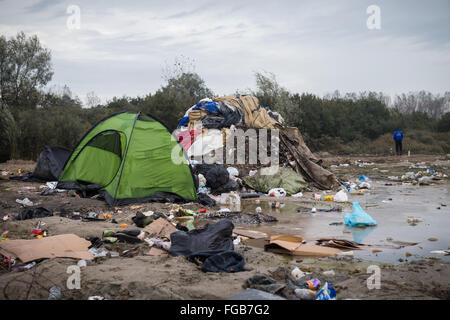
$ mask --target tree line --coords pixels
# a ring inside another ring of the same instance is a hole
[[[115,97],[103,104],[93,92],[87,94],[87,107],[83,107],[81,100],[66,86],[54,89],[45,88],[53,76],[50,50],[44,47],[36,36],[28,37],[21,31],[13,38],[0,37],[0,163],[9,159],[36,159],[44,145],[60,146],[73,149],[86,131],[104,117],[114,112],[125,110],[133,112],[139,111],[150,113],[165,123],[171,130],[175,128],[187,109],[203,98],[215,96],[213,92],[199,75],[184,61],[175,61],[174,65],[164,70],[164,83],[156,92],[136,97]],[[397,95],[392,102],[384,93],[369,92],[341,94],[337,91],[322,97],[308,93],[292,93],[280,86],[272,73],[259,73],[255,73],[256,89],[238,92],[244,94],[255,94],[259,99],[261,104],[279,112],[283,117],[287,125],[298,127],[302,133],[307,144],[314,151],[324,150],[339,153],[389,153],[390,137],[395,129],[403,130],[417,152],[450,153],[450,93],[438,95],[423,91]]]

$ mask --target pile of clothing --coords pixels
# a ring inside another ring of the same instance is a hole
[[[232,235],[234,226],[230,220],[226,219],[222,219],[214,224],[206,224],[203,228],[191,230],[187,232],[183,231],[174,232],[170,234],[171,245],[169,253],[173,256],[183,256],[187,257],[189,261],[195,263],[200,266],[203,271],[208,272],[235,272],[244,271],[244,257],[239,253],[234,251],[234,247]]]
[[[189,159],[209,163],[223,163],[224,159],[234,155],[234,148],[227,150],[227,141],[233,141],[235,136],[235,130],[239,128],[248,129],[256,129],[279,130],[280,158],[288,159],[287,164],[297,173],[304,177],[311,186],[324,190],[331,189],[339,184],[334,175],[329,171],[322,167],[322,160],[315,157],[306,145],[300,132],[297,128],[291,128],[283,125],[284,120],[279,114],[260,104],[257,97],[249,95],[228,96],[202,99],[195,105],[188,109],[179,124],[175,135],[183,146]],[[224,152],[231,152],[225,155]],[[208,161],[204,160],[206,156]]]
[[[256,97],[245,95],[239,95],[237,96],[228,96],[211,99],[206,98],[201,100],[195,105],[188,109],[178,125],[178,128],[187,127],[190,131],[194,129],[195,121],[201,121],[204,128],[213,129],[217,129],[228,128],[232,125],[239,126],[245,126],[251,128],[260,128],[273,129],[277,124],[281,124],[283,121],[280,115],[261,105]]]

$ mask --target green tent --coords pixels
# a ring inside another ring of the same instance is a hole
[[[58,188],[85,190],[98,190],[110,205],[124,205],[135,202],[197,200],[197,183],[192,173],[191,168],[182,148],[177,141],[163,124],[151,116],[140,113],[131,113],[123,111],[106,117],[89,130],[81,140],[67,161],[59,179]]]

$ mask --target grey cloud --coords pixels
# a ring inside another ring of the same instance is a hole
[[[131,3],[120,1],[76,1],[82,10],[82,29],[72,33],[65,31],[65,8],[71,1],[51,2],[44,0],[31,5],[24,5],[15,1],[0,1],[0,32],[25,30],[42,34],[43,40],[54,52],[55,66],[54,83],[66,84],[81,95],[89,91],[94,91],[103,96],[144,94],[156,90],[161,84],[161,69],[164,63],[182,54],[196,60],[196,69],[216,93],[224,94],[254,86],[253,72],[263,70],[274,71],[281,84],[296,92],[307,91],[320,94],[338,89],[343,91],[380,90],[391,93],[420,89],[435,91],[446,91],[450,82],[450,2],[446,0],[417,1],[387,0],[298,1],[294,0],[264,2],[255,0],[218,2],[214,1],[135,1]],[[382,30],[368,30],[366,8],[373,4],[381,6]]]

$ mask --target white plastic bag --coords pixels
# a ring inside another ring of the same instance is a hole
[[[237,168],[233,167],[228,167],[227,170],[229,172],[230,178],[235,178],[239,176],[239,172]]]
[[[292,195],[292,197],[303,197],[303,193],[302,192],[298,192],[298,193]]]
[[[274,188],[270,190],[269,190],[268,194],[270,195],[268,196],[281,197],[285,197],[286,195],[286,191],[282,188]]]
[[[198,175],[199,189],[200,187],[204,187],[206,186],[206,182],[207,182],[205,177],[201,174]]]
[[[348,197],[346,192],[344,190],[340,190],[339,193],[338,191],[334,197],[334,201],[337,202],[346,202],[348,201]]]

